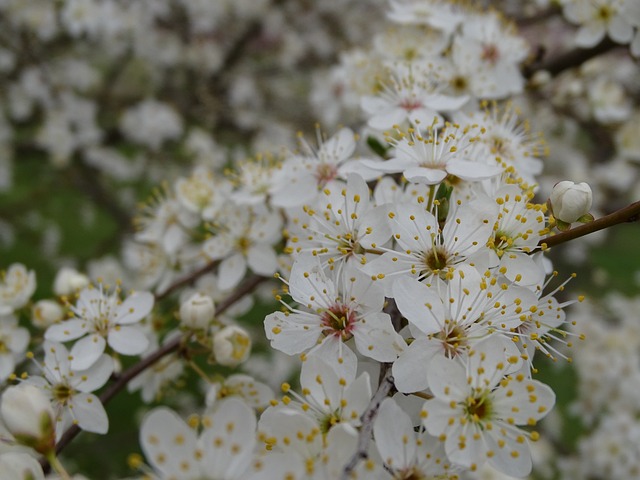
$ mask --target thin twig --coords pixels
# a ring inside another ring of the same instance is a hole
[[[219,262],[218,260],[214,260],[216,261],[211,261],[199,269],[182,278],[178,280],[168,287],[162,292],[155,295],[156,301],[161,300],[165,298],[172,293],[182,287],[190,284],[203,275],[215,269]]]
[[[579,66],[588,60],[595,57],[608,52],[620,46],[608,38],[606,38],[596,46],[587,49],[577,48],[564,53],[542,62],[537,62],[531,65],[526,66],[523,70],[523,74],[526,78],[530,78],[538,71],[546,71],[555,76],[568,69]]]
[[[366,410],[361,417],[362,426],[359,433],[357,449],[343,470],[342,476],[342,480],[348,480],[360,461],[368,457],[368,449],[372,434],[374,421],[382,402],[394,389],[394,382],[391,368],[391,364],[384,363],[381,368],[384,369],[384,376],[378,388]]]
[[[560,233],[541,239],[538,244],[543,249],[552,247],[597,231],[605,229],[621,223],[634,222],[640,220],[640,200],[629,205],[610,214],[593,221]]]

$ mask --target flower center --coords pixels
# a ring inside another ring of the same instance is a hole
[[[405,469],[397,472],[393,478],[397,480],[426,480],[431,477],[426,475],[415,467],[410,467],[409,469]]]
[[[475,423],[483,422],[490,419],[493,411],[490,397],[488,391],[482,391],[473,396],[468,397],[465,401],[464,408],[467,418]]]
[[[410,112],[419,108],[422,108],[422,103],[414,99],[405,99],[400,103],[400,107],[409,112]]]
[[[339,304],[335,304],[321,314],[321,322],[324,327],[322,333],[326,336],[332,335],[341,337],[343,341],[347,341],[353,336],[352,332],[354,324],[356,320],[356,314],[345,305]]]
[[[110,319],[107,315],[102,315],[94,320],[94,326],[95,332],[102,336],[107,336],[109,332],[110,326],[111,326]]]
[[[319,423],[320,425],[320,430],[322,434],[328,433],[331,428],[336,424],[340,423],[340,418],[336,411],[332,413],[327,415],[320,419]]]
[[[315,176],[321,188],[336,177],[338,172],[337,168],[334,164],[328,163],[323,162],[318,165],[316,169]]]
[[[458,355],[467,346],[466,332],[454,322],[448,319],[445,323],[445,328],[436,334],[435,333],[435,338],[439,339],[441,342],[447,357],[452,358]]]
[[[342,255],[347,256],[353,255],[364,254],[365,250],[351,234],[349,233],[337,237],[338,244],[337,249]]]
[[[512,248],[514,244],[514,238],[508,233],[499,229],[495,234],[493,238],[489,240],[488,245],[491,248],[495,250],[497,255],[501,258],[505,252]]]
[[[495,65],[499,59],[500,53],[496,45],[494,44],[484,44],[482,48],[481,57],[482,60],[487,62],[493,65]]]
[[[236,243],[237,243],[238,250],[244,254],[246,254],[246,253],[251,246],[251,240],[245,237],[242,237],[238,239]]]
[[[456,76],[451,79],[450,84],[451,86],[455,91],[462,92],[466,91],[468,87],[468,81],[465,77],[461,76]]]
[[[508,147],[506,139],[496,136],[495,136],[490,139],[491,152],[498,155],[505,156],[508,152]]]
[[[62,404],[66,404],[68,400],[72,397],[75,392],[72,388],[65,384],[58,384],[52,389],[53,396],[55,400]]]
[[[448,259],[446,251],[442,247],[438,246],[434,246],[430,251],[424,253],[423,261],[425,269],[424,273],[429,273],[437,274],[448,266]]]
[[[605,22],[610,20],[613,15],[613,12],[611,8],[607,5],[604,5],[600,6],[595,17]]]

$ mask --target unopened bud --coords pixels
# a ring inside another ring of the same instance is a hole
[[[28,454],[20,452],[12,452],[11,451],[0,454],[0,472],[2,472],[2,478],[20,480],[45,480],[42,468],[37,460],[32,456]]]
[[[55,445],[55,417],[50,401],[42,390],[35,386],[23,383],[9,388],[2,394],[2,403],[0,407],[0,413],[7,429],[14,437],[17,443],[30,447],[42,454],[50,453]]]
[[[213,340],[213,351],[216,361],[221,365],[233,367],[238,365],[247,360],[251,351],[251,340],[247,331],[241,327],[235,326],[226,326],[215,334]]]
[[[584,183],[575,184],[573,181],[562,181],[555,185],[549,199],[549,205],[553,214],[556,219],[568,224],[581,220],[582,217],[589,216],[589,210],[592,204],[592,191],[588,184]]]
[[[59,296],[67,295],[71,295],[88,286],[90,282],[88,277],[72,268],[62,267],[58,272],[55,278],[53,288],[55,294]]]
[[[61,320],[64,315],[64,309],[56,302],[52,300],[40,300],[33,306],[32,313],[32,323],[38,327],[44,329]]]
[[[198,330],[206,329],[214,317],[214,312],[215,312],[213,300],[209,296],[198,293],[196,293],[181,305],[180,310],[180,320],[183,326],[191,329]]]

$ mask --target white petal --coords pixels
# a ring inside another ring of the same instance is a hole
[[[368,406],[372,397],[371,380],[367,372],[364,372],[345,389],[343,397],[344,403],[341,416],[347,422],[357,422],[357,425],[360,425],[360,418]]]
[[[298,178],[294,178],[282,187],[273,193],[271,198],[273,206],[284,208],[289,208],[297,206],[301,206],[313,200],[318,191],[318,184],[314,176],[310,173],[302,173]]]
[[[254,411],[238,398],[231,397],[221,401],[213,414],[208,419],[211,426],[206,428],[200,437],[200,445],[204,452],[201,462],[203,470],[207,472],[207,476],[213,478],[243,478],[242,475],[250,466],[256,439],[255,431],[257,422]]]
[[[392,289],[397,306],[400,311],[407,319],[410,323],[414,325],[426,334],[436,333],[441,330],[444,320],[444,310],[439,295],[417,280],[406,277],[398,279],[394,284]]]
[[[629,43],[633,36],[633,29],[631,25],[627,22],[626,18],[620,15],[615,15],[611,20],[608,26],[608,33],[612,40],[618,43],[625,44]]]
[[[321,327],[319,321],[319,317],[308,314],[286,314],[282,312],[275,312],[265,317],[265,332],[267,337],[271,342],[272,347],[289,355],[293,355],[301,353],[308,350],[316,345],[321,335]]]
[[[142,353],[148,348],[149,342],[148,338],[141,329],[133,326],[122,326],[122,327],[110,330],[108,337],[108,344],[117,352],[126,355],[138,355]]]
[[[237,253],[222,261],[218,270],[219,277],[218,278],[218,287],[222,290],[230,290],[238,285],[246,273],[246,261],[243,255],[239,253]]]
[[[272,247],[268,245],[255,245],[250,248],[247,253],[247,263],[253,272],[265,276],[272,276],[275,272],[277,268],[277,257]]]
[[[395,385],[398,391],[405,393],[411,393],[426,390],[428,386],[427,368],[431,360],[438,352],[438,347],[437,342],[429,341],[423,337],[415,340],[408,346],[406,350],[394,363],[392,369]]]
[[[373,248],[382,245],[388,241],[391,235],[391,231],[386,220],[388,208],[385,206],[379,206],[368,210],[361,218],[358,223],[359,241],[360,245],[366,248]]]
[[[104,354],[87,370],[79,371],[74,372],[73,382],[72,383],[75,388],[82,392],[89,393],[101,388],[108,380],[113,372],[114,366],[112,358]]]
[[[579,46],[584,48],[588,48],[592,47],[596,45],[604,38],[605,34],[605,28],[599,23],[592,23],[590,24],[584,24],[579,30],[576,35],[575,40],[575,44]]]
[[[77,393],[73,398],[72,416],[76,419],[80,428],[86,431],[102,434],[106,434],[108,430],[109,424],[108,418],[103,406],[100,401],[95,395],[88,393]]]
[[[378,450],[384,462],[395,470],[402,470],[412,466],[415,460],[416,448],[415,435],[413,425],[407,414],[390,398],[386,398],[381,405],[374,423],[374,436]]]
[[[405,109],[398,107],[391,107],[376,114],[369,119],[368,124],[371,128],[378,130],[385,130],[400,124],[407,119],[407,112]]]
[[[148,413],[143,420],[140,429],[140,445],[149,464],[166,478],[173,476],[178,479],[185,474],[181,469],[181,464],[188,465],[191,472],[198,471],[199,467],[195,465],[193,454],[197,447],[195,433],[176,413],[165,407],[159,407]]]
[[[468,181],[476,181],[490,178],[498,175],[502,173],[502,168],[498,166],[494,166],[478,162],[458,159],[447,162],[446,171],[451,174]]]
[[[92,334],[81,339],[75,343],[70,352],[72,358],[71,363],[71,368],[74,370],[85,370],[91,367],[100,357],[104,352],[106,346],[106,342],[104,338],[97,334]]]
[[[430,108],[434,110],[441,111],[454,111],[460,109],[463,105],[467,103],[469,99],[468,95],[459,96],[457,97],[439,94],[440,95],[432,95],[428,96],[425,100],[425,104]]]
[[[0,383],[4,382],[13,372],[15,367],[15,362],[13,356],[13,354],[9,353],[0,353]]]
[[[353,131],[348,128],[343,128],[330,138],[330,139],[323,143],[319,150],[318,155],[321,159],[331,160],[336,163],[340,163],[349,158],[354,152],[356,147],[356,143]]]
[[[340,385],[338,373],[333,369],[331,365],[318,355],[312,355],[307,357],[302,366],[300,377],[300,384],[304,391],[307,398],[312,398],[319,405],[324,405],[327,409],[327,413],[340,407],[340,401],[344,387]],[[352,382],[354,377],[344,379],[347,384]]]
[[[355,353],[338,337],[332,335],[324,338],[320,344],[309,352],[309,356],[314,355],[320,356],[340,375],[346,378],[355,377],[358,362]]]
[[[544,281],[545,273],[541,266],[537,263],[528,255],[524,253],[516,253],[506,252],[501,259],[501,266],[506,268],[505,276],[510,280],[518,284],[527,286],[538,285]]]
[[[443,181],[447,177],[447,172],[443,169],[438,169],[418,167],[412,167],[404,170],[403,174],[409,182],[418,183],[428,185],[436,185]]]
[[[381,362],[394,362],[402,351],[406,348],[406,344],[402,337],[395,331],[391,323],[390,315],[383,313],[373,313],[365,317],[366,323],[359,324],[354,330],[354,338],[358,351],[363,355]]]
[[[60,323],[49,326],[45,333],[45,339],[47,340],[59,342],[64,342],[77,339],[88,332],[87,323],[85,320],[73,318]]]
[[[464,367],[456,361],[442,356],[434,356],[431,361],[428,370],[428,378],[429,386],[436,398],[449,402],[453,399],[465,399],[468,389],[467,380]]]
[[[114,321],[114,323],[120,324],[122,325],[134,323],[140,321],[150,313],[154,304],[154,296],[148,292],[134,292],[118,307]]]
[[[526,440],[522,443],[517,442],[514,438],[505,438],[505,446],[501,448],[496,439],[501,436],[497,431],[492,435],[487,435],[487,445],[495,454],[489,459],[489,463],[497,470],[509,476],[520,478],[524,478],[531,472],[532,466],[532,462],[530,448]]]
[[[30,335],[28,330],[24,328],[20,327],[18,328],[13,328],[10,333],[9,338],[5,338],[6,345],[11,351],[15,353],[20,354],[24,352],[28,346],[30,339]]]

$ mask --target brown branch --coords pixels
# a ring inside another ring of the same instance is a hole
[[[605,229],[621,223],[634,222],[640,220],[640,200],[629,205],[610,214],[593,221],[560,233],[541,239],[538,244],[543,249],[552,247],[597,231]]]
[[[165,356],[177,350],[183,340],[183,336],[179,336],[161,347],[157,350],[123,372],[113,384],[100,395],[100,401],[105,404],[122,391],[131,380]],[[267,279],[268,278],[255,275],[243,283],[222,302],[216,307],[216,315],[221,314]],[[77,425],[73,425],[65,432],[56,446],[56,453],[58,453],[66,447],[79,433],[80,429]],[[47,461],[42,461],[43,469],[48,467]]]
[[[382,363],[379,375],[379,384],[378,389],[372,398],[367,408],[360,418],[362,423],[358,438],[357,449],[343,469],[342,480],[348,480],[360,461],[368,457],[367,451],[372,436],[373,424],[381,403],[384,399],[395,391],[394,380],[392,374],[392,364],[388,363]],[[390,315],[395,331],[401,330],[403,319],[402,315],[393,299],[387,299],[387,303],[384,308],[384,312]]]
[[[534,25],[547,20],[561,13],[561,9],[555,5],[542,10],[540,10],[535,13],[531,15],[517,17],[513,17],[512,20],[519,27],[525,27],[529,26]]]
[[[214,260],[216,261],[211,261],[199,269],[193,272],[187,276],[180,279],[168,287],[162,292],[155,295],[156,301],[161,300],[165,298],[175,291],[184,286],[190,284],[198,278],[207,273],[215,269],[219,262],[218,260]]]
[[[529,79],[538,71],[547,71],[553,76],[557,75],[565,70],[582,65],[587,60],[608,52],[621,45],[615,43],[607,37],[597,45],[589,49],[578,48],[565,52],[545,61],[539,61],[527,66],[523,70],[523,74],[525,78]]]
[[[344,468],[342,474],[342,480],[346,480],[350,479],[352,474],[359,462],[368,457],[367,453],[373,430],[374,421],[382,402],[395,388],[391,368],[391,364],[385,363],[381,365],[383,377],[378,389],[372,398],[367,408],[361,417],[362,426],[359,433],[358,442],[356,451]]]

